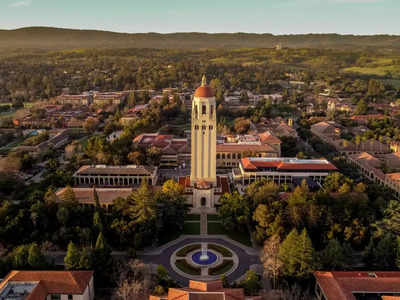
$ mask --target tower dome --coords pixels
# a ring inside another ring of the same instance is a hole
[[[204,74],[202,78],[202,83],[200,87],[197,88],[194,94],[194,97],[205,98],[209,98],[214,97],[215,94],[214,93],[211,87],[207,85],[206,78]]]

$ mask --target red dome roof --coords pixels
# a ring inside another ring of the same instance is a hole
[[[197,88],[194,94],[195,97],[201,97],[205,98],[214,97],[214,93],[211,87],[207,86],[199,86],[201,87]]]

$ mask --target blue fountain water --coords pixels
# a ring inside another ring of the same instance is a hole
[[[217,260],[217,256],[213,253],[209,251],[207,251],[207,253],[208,259],[204,260],[200,260],[200,256],[202,255],[202,251],[197,251],[199,252],[195,252],[192,256],[192,260],[196,263],[200,265],[209,265],[213,263]]]

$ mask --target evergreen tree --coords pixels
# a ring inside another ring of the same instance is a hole
[[[86,247],[82,249],[79,262],[79,269],[85,270],[89,270],[93,268],[93,264],[92,253],[91,249],[87,247]]]
[[[101,215],[97,210],[95,213],[94,211],[93,218],[93,225],[98,232],[102,232],[103,230],[103,225],[101,217]]]
[[[75,270],[79,268],[80,262],[80,254],[78,249],[72,241],[70,241],[69,245],[68,243],[67,254],[64,259],[65,268],[68,270]]]
[[[28,264],[33,268],[42,268],[45,263],[45,259],[39,247],[36,243],[32,243],[29,248],[28,257]]]
[[[309,237],[306,229],[304,228],[300,235],[299,234],[297,245],[298,243],[298,253],[296,256],[298,260],[299,267],[297,272],[297,276],[302,277],[306,276],[313,272],[314,262],[314,251],[310,237]]]
[[[27,266],[28,265],[28,261],[29,251],[28,246],[24,245],[20,245],[22,246],[18,246],[13,252],[13,267],[16,268],[23,268]]]
[[[346,256],[344,248],[341,245],[337,239],[331,239],[328,243],[324,250],[320,252],[321,262],[324,268],[334,270],[341,269],[346,266]]]
[[[98,209],[100,209],[101,206],[100,205],[99,197],[97,191],[95,187],[93,187],[93,199],[95,204],[95,208]]]
[[[297,250],[299,235],[297,229],[293,229],[288,235],[282,243],[279,250],[279,257],[283,264],[283,272],[284,274],[289,276],[293,276],[296,274],[297,266]]]

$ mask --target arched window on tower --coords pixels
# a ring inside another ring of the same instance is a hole
[[[214,107],[214,105],[211,105],[210,108],[210,116],[213,117]]]
[[[196,120],[198,117],[198,106],[196,103],[195,108],[195,113],[194,111],[195,115]]]
[[[202,106],[202,115],[205,115],[206,113],[206,106],[204,103]]]

